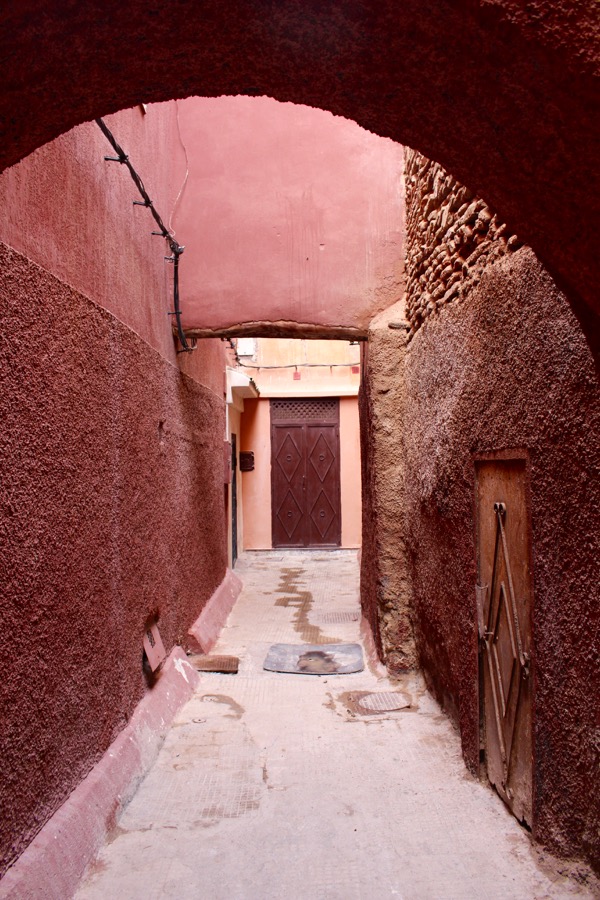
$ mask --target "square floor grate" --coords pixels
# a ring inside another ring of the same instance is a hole
[[[359,612],[352,610],[345,611],[341,611],[325,612],[320,614],[316,612],[313,616],[309,614],[310,621],[315,624],[329,625],[353,623],[359,621],[360,616]]]
[[[216,655],[192,655],[187,660],[199,671],[203,672],[226,673],[237,674],[239,667],[239,658],[234,656]]]

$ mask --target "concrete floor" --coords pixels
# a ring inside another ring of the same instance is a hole
[[[226,900],[344,900],[454,898],[557,898],[594,895],[541,861],[525,833],[490,789],[474,780],[463,767],[457,735],[417,676],[391,682],[383,669],[371,662],[361,674],[337,676],[286,675],[262,671],[262,663],[271,643],[359,641],[358,570],[355,551],[246,553],[235,568],[245,587],[214,652],[240,656],[239,675],[202,674],[200,688],[176,719],[160,754],[77,893],[78,900],[158,900],[164,898]],[[411,707],[396,712],[363,714],[355,701],[366,692],[397,692]]]

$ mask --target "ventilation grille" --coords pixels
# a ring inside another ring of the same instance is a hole
[[[329,421],[337,423],[338,419],[339,402],[337,398],[321,398],[317,399],[281,399],[271,400],[271,421]]]

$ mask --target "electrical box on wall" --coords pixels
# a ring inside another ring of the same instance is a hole
[[[253,471],[255,466],[254,461],[254,451],[240,451],[239,458],[239,463],[241,472]]]

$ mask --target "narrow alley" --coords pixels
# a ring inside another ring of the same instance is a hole
[[[357,552],[343,551],[275,551],[243,554],[236,569],[245,586],[212,653],[239,656],[239,675],[201,673],[200,686],[176,718],[153,767],[122,814],[76,895],[79,900],[193,898],[260,900],[319,898],[470,898],[555,898],[592,895],[545,864],[527,835],[493,791],[469,775],[462,760],[458,735],[415,673],[392,680],[361,638]],[[366,668],[356,675],[296,675],[263,671],[263,662],[272,643],[319,643],[362,642]]]

